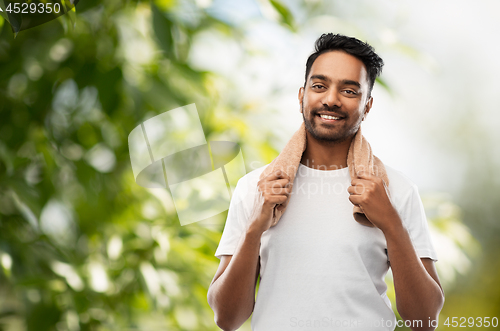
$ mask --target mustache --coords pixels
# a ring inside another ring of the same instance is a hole
[[[316,114],[322,111],[331,112],[329,113],[334,113],[343,117],[347,117],[347,114],[346,114],[340,110],[340,108],[336,106],[330,107],[329,107],[325,105],[322,107],[318,108],[314,108],[312,109],[312,113]]]

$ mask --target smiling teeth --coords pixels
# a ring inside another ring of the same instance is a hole
[[[335,117],[327,115],[320,115],[320,117],[327,119],[339,120],[340,119],[339,117]]]

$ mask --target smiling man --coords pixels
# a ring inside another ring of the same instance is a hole
[[[298,98],[306,132],[306,144],[293,184],[286,173],[276,171],[259,180],[266,166],[256,169],[241,178],[234,192],[222,238],[215,254],[222,260],[208,291],[208,302],[214,311],[216,324],[224,330],[235,330],[252,315],[252,331],[285,330],[392,330],[404,324],[414,330],[434,330],[445,298],[434,266],[437,258],[431,242],[424,212],[417,187],[402,173],[385,164],[389,185],[371,173],[359,173],[351,179],[347,160],[350,146],[373,103],[371,92],[376,78],[381,72],[383,61],[369,45],[354,38],[324,33],[316,42],[315,52],[307,59],[304,86],[300,88]],[[386,293],[387,289],[384,279],[388,268],[392,268],[398,312],[404,320],[397,322]],[[355,221],[352,212],[353,205],[359,206],[373,227],[365,226]],[[276,208],[283,208],[287,209],[275,227]],[[255,301],[256,282],[260,274],[259,293]]]

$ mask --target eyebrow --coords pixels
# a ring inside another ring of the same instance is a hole
[[[342,85],[353,85],[359,88],[361,88],[361,86],[359,82],[351,80],[341,80],[340,83]]]
[[[361,86],[359,82],[353,80],[343,79],[345,80],[341,80],[340,83],[342,85],[353,85],[359,88],[361,88]],[[317,79],[328,82],[331,82],[331,79],[321,74],[315,74],[317,75],[312,75],[310,78],[310,80]]]
[[[327,77],[325,75],[319,74],[315,74],[317,75],[312,75],[310,78],[310,80],[317,79],[329,82],[331,82],[331,80]]]

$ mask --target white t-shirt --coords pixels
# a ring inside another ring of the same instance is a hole
[[[387,289],[384,279],[388,270],[387,243],[381,230],[359,224],[353,219],[353,205],[349,200],[348,188],[351,182],[348,168],[327,171],[314,169],[300,164],[298,169],[289,203],[278,224],[262,234],[260,252],[260,283],[251,323],[253,331],[322,330],[394,330],[396,320],[386,293]],[[430,237],[426,218],[416,185],[400,172],[386,165],[391,200],[409,233],[416,252],[422,258],[437,259]],[[247,227],[256,195],[259,177],[266,165],[243,176],[238,182],[232,198],[225,227],[215,256],[233,255],[241,235]]]

